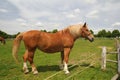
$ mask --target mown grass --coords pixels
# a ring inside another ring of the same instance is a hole
[[[91,43],[88,41],[83,39],[79,39],[76,41],[74,46],[71,52],[69,60],[69,66],[70,66],[79,62],[79,61],[83,61],[77,65],[69,69],[71,73],[69,75],[65,75],[63,71],[60,72],[60,73],[53,77],[48,80],[62,80],[66,79],[71,76],[71,78],[68,80],[110,80],[112,76],[114,76],[117,72],[117,64],[108,62],[107,65],[107,69],[104,71],[101,70],[100,62],[101,54],[101,48],[102,46],[106,46],[109,51],[113,51],[115,50],[114,45],[115,47],[115,43],[114,39],[105,39],[99,38],[101,39],[94,39],[96,40],[92,43]],[[25,50],[24,45],[23,43],[22,43],[18,53],[19,59],[20,64],[16,64],[12,56],[12,46],[13,40],[7,40],[7,44],[5,45],[1,45],[0,43],[0,80],[43,80],[52,75],[60,71],[59,67],[60,61],[60,53],[52,54],[49,55],[42,52],[38,50],[36,50],[36,53],[34,58],[34,62],[36,65],[39,72],[39,74],[37,75],[33,75],[32,72],[27,73],[29,74],[24,74],[22,70],[22,63],[23,65],[22,55],[23,55]],[[90,65],[91,63],[95,63],[95,64],[83,71],[78,73],[79,74],[74,75],[73,77],[72,75],[78,71],[80,71],[84,69]],[[114,59],[116,59],[116,55],[108,55],[107,58]],[[96,54],[95,55],[88,59],[86,58],[94,54]],[[31,68],[28,62],[29,69],[31,72]]]

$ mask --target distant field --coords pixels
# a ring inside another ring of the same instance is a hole
[[[109,51],[114,51],[115,49],[115,43],[114,39],[105,39],[99,38],[101,39],[94,39],[96,40],[92,43],[89,42],[89,41],[82,39],[78,39],[75,43],[70,55],[69,62],[69,67],[75,64],[80,61],[81,61],[79,64],[69,69],[71,73],[69,75],[65,75],[63,71],[60,72],[59,66],[60,62],[60,54],[58,53],[49,55],[42,52],[38,50],[36,50],[36,55],[35,53],[34,61],[36,65],[39,72],[39,74],[37,75],[33,75],[32,72],[25,74],[22,71],[22,67],[23,63],[22,56],[24,53],[25,49],[23,43],[22,43],[18,54],[20,63],[18,64],[16,64],[12,56],[12,46],[13,40],[7,40],[7,44],[2,46],[0,42],[0,80],[43,80],[52,75],[58,72],[59,72],[58,74],[47,80],[62,80],[66,79],[71,80],[110,80],[112,76],[113,76],[116,74],[117,70],[117,64],[108,62],[106,71],[102,71],[101,68],[100,64],[101,52],[101,47],[103,46],[107,46]],[[112,59],[116,59],[116,55],[110,55],[110,54],[106,57]],[[89,65],[93,63],[95,63],[95,64],[91,66]],[[29,70],[31,70],[30,64],[29,66]],[[79,71],[81,71],[77,74],[75,74],[75,73]],[[90,57],[92,55],[94,56]],[[76,75],[72,76],[74,74]],[[94,55],[92,54],[96,54]],[[88,58],[89,57],[91,58]],[[73,77],[70,77],[71,76]]]

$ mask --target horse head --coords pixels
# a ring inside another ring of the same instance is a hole
[[[6,44],[6,42],[4,38],[2,37],[0,37],[0,39],[1,43]]]
[[[87,39],[91,42],[95,41],[94,40],[94,36],[93,35],[88,28],[85,22],[84,24],[80,30],[80,32],[81,36]]]

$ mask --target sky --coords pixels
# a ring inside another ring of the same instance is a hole
[[[120,0],[0,0],[0,30],[1,30],[9,34],[15,34],[19,32],[22,32],[30,30],[44,30],[51,31],[54,29],[62,30],[63,29],[70,25],[75,24],[83,23],[86,22],[89,28],[90,29],[94,31],[94,33],[96,33],[100,30],[105,29],[111,31],[115,29],[116,29],[120,30]]]

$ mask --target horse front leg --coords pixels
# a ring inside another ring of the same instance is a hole
[[[68,62],[70,51],[72,49],[68,48],[65,48],[64,51],[64,68],[65,74],[69,74],[68,66]]]

